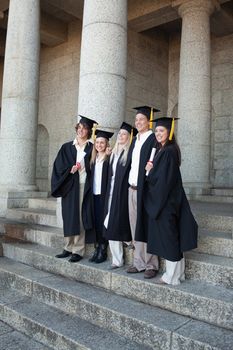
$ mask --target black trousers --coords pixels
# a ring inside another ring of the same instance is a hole
[[[102,203],[101,202],[101,195],[94,195],[94,212],[95,224],[96,240],[98,244],[107,244],[108,241],[103,237],[103,215],[104,207]]]

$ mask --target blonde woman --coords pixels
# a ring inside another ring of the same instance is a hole
[[[128,211],[128,179],[129,169],[126,165],[127,158],[130,145],[131,134],[136,132],[136,129],[127,123],[123,122],[118,133],[116,143],[112,151],[110,159],[109,172],[105,208],[105,216],[104,225],[105,229],[104,234],[105,238],[109,240],[109,245],[112,257],[111,270],[122,266],[124,262],[123,259],[123,241],[131,241],[131,235]]]
[[[95,134],[96,137],[92,153],[91,162],[91,175],[93,206],[94,227],[96,238],[96,247],[94,252],[92,256],[89,261],[97,263],[103,263],[107,258],[107,250],[108,242],[103,236],[104,205],[105,204],[106,188],[106,184],[108,176],[109,161],[109,157],[107,154],[107,149],[109,146],[109,140],[113,135],[113,133],[102,130],[96,130]]]

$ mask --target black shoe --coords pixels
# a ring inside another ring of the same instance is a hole
[[[62,250],[64,251],[62,253],[55,256],[57,258],[64,258],[69,257],[72,253],[66,250]]]
[[[97,258],[96,256],[95,263],[101,263],[107,260],[107,244],[100,244],[98,251]]]
[[[96,248],[93,254],[89,260],[91,262],[95,262],[95,261],[97,258],[99,250],[99,246],[97,247]]]
[[[81,260],[82,259],[84,258],[78,254],[72,254],[69,260],[69,262],[73,262],[71,263],[76,262],[77,262]]]

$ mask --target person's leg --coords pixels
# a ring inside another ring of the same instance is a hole
[[[123,246],[122,242],[118,241],[114,241],[110,240],[109,243],[110,250],[112,255],[112,264],[113,266],[117,266],[119,267],[123,265]]]
[[[184,262],[182,258],[180,261],[174,262],[167,260],[166,261],[166,271],[162,276],[161,280],[167,284],[177,285],[180,284],[180,279],[182,279]]]
[[[144,271],[146,267],[144,253],[144,244],[143,242],[135,241],[136,222],[137,220],[137,190],[136,190],[129,188],[128,197],[129,215],[129,219],[131,231],[132,238],[134,246],[134,250],[133,265],[136,269],[137,270],[129,268],[126,272],[137,272]]]

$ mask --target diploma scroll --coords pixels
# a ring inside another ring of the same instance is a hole
[[[152,163],[156,152],[156,148],[152,148],[150,157],[148,161],[149,162],[151,162]],[[146,176],[148,176],[149,172],[148,170],[146,173]]]

